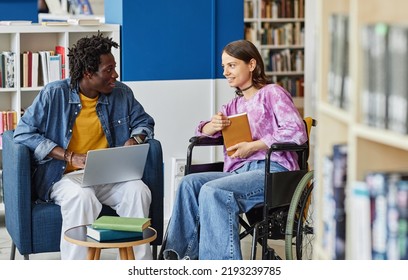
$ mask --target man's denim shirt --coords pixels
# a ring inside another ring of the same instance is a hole
[[[76,118],[81,110],[78,88],[70,89],[70,79],[53,82],[45,86],[36,97],[31,106],[27,109],[19,122],[14,134],[14,142],[26,145],[33,152],[34,158],[32,173],[33,185],[40,199],[46,201],[50,201],[50,191],[54,183],[58,182],[63,176],[67,162],[46,157],[56,145],[66,149],[72,136],[72,131]],[[109,147],[123,146],[126,141],[133,135],[144,134],[149,138],[154,138],[154,119],[144,111],[143,107],[134,97],[132,90],[126,85],[117,81],[115,87],[109,95],[101,94],[96,105],[96,110],[109,145]]]

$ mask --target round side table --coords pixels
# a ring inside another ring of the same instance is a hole
[[[101,249],[108,248],[118,248],[120,255],[120,259],[125,260],[135,260],[134,252],[132,247],[144,244],[149,243],[155,240],[157,236],[156,230],[151,227],[148,228],[143,231],[143,238],[141,239],[139,238],[134,240],[126,241],[120,241],[100,242],[93,239],[87,236],[86,229],[86,225],[81,225],[69,229],[65,231],[64,236],[65,240],[77,245],[87,247],[88,249],[87,260],[100,260],[100,255]]]

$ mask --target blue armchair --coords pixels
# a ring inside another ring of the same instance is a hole
[[[13,140],[13,131],[6,131],[3,135],[3,151],[2,155],[3,169],[3,180],[6,228],[12,239],[12,245],[10,259],[15,259],[15,249],[17,248],[20,253],[25,259],[29,259],[29,254],[43,253],[48,252],[56,252],[60,251],[60,243],[62,220],[60,206],[53,203],[39,203],[31,186],[31,153],[28,148],[23,145],[15,144]],[[157,230],[157,239],[150,244],[153,246],[153,256],[157,259],[157,246],[162,245],[163,229],[163,199],[164,195],[163,168],[163,163],[161,143],[157,140],[149,140],[150,146],[147,162],[142,180],[150,187],[152,195],[152,201],[149,215],[152,219],[152,227]],[[110,207],[104,206],[101,214],[108,215],[115,215],[116,213]]]

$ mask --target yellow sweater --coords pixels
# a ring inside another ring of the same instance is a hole
[[[82,108],[74,124],[73,129],[72,137],[68,146],[68,150],[72,151],[75,153],[85,154],[87,151],[92,150],[106,148],[108,147],[108,143],[102,128],[102,126],[96,112],[96,105],[99,97],[92,99],[87,97],[80,93],[80,97]],[[75,170],[75,168],[68,164],[66,171],[67,172]]]

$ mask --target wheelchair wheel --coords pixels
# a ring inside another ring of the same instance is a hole
[[[313,218],[314,204],[312,200],[312,194],[314,179],[314,171],[310,171],[304,175],[304,176],[297,186],[291,201],[288,214],[285,235],[285,252],[287,261],[295,259],[299,260],[306,259],[312,259],[313,249],[313,242],[315,233],[313,228],[314,224]],[[293,257],[295,253],[296,258]]]

